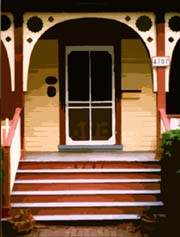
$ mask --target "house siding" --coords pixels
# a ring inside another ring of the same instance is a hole
[[[153,82],[151,70],[151,63],[146,51],[145,48],[140,40],[122,40],[122,45],[121,49],[122,55],[122,85],[122,90],[141,90],[141,92],[126,92],[122,93],[122,143],[125,151],[148,151],[155,150],[156,142],[156,94],[154,93],[152,88]]]
[[[134,39],[124,39],[121,43],[121,55],[122,59],[121,68],[121,90],[139,90],[142,92],[122,92],[121,131],[123,150],[126,151],[151,151],[155,149],[156,143],[156,95],[153,91],[152,87],[153,83],[150,60],[144,46],[140,40]],[[47,96],[47,90],[48,86],[45,82],[45,78],[48,76],[54,76],[58,79],[58,42],[53,40],[39,40],[32,55],[29,73],[29,80],[28,91],[25,96],[25,151],[57,151],[57,146],[60,142],[59,137],[59,82],[56,83],[56,96],[51,98]],[[47,52],[48,57],[45,56]]]
[[[34,50],[31,58],[31,62],[29,72],[29,77],[28,92],[25,93],[25,151],[58,151],[57,147],[59,143],[59,82],[53,85],[56,89],[56,95],[53,97],[48,97],[47,92],[48,84],[45,83],[45,78],[49,76],[55,76],[58,80],[58,46],[57,41],[51,40],[39,40]]]

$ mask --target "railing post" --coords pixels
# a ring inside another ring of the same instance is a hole
[[[10,209],[10,148],[9,146],[5,146],[4,148],[3,146],[3,155],[2,168],[4,172],[4,175],[2,187],[2,217],[7,217],[11,214],[9,213]]]

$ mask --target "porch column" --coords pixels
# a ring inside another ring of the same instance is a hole
[[[15,87],[16,103],[16,107],[18,107],[22,108],[21,117],[21,155],[23,158],[24,152],[24,101],[23,82],[23,30],[22,26],[23,20],[23,14],[19,13],[14,15],[15,30],[14,35],[15,33]]]
[[[161,108],[166,109],[166,100],[165,83],[165,67],[157,67],[157,97],[158,109]],[[158,21],[156,26],[157,42],[157,56],[165,56],[165,26],[164,22],[160,22],[159,24]]]
[[[161,130],[160,121],[161,123],[159,109],[166,109],[166,100],[165,81],[165,67],[157,67],[157,109],[157,150],[158,150],[160,142]],[[157,56],[165,56],[165,28],[164,13],[160,13],[156,15],[156,28],[157,46]]]
[[[2,178],[2,190],[1,188],[2,193],[1,197],[2,199],[2,203],[1,201],[2,207],[2,213],[1,213],[3,218],[11,216],[10,215],[10,177],[10,147],[5,146],[1,155],[2,155],[3,159],[1,164],[2,169],[4,172],[4,174]]]

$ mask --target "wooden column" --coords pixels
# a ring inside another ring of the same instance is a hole
[[[165,109],[166,111],[166,101],[165,82],[165,67],[157,67],[157,152],[156,156],[158,160],[159,159],[158,155],[158,151],[160,143],[161,131],[161,127],[160,125],[161,121],[160,116],[159,109]],[[161,19],[158,20],[160,21],[156,23],[156,27],[157,43],[157,56],[165,56],[165,31],[164,16],[161,16]]]
[[[115,47],[115,56],[114,54],[115,60],[115,115],[115,121],[116,127],[115,125],[116,137],[116,145],[121,145],[122,143],[121,125],[121,92],[122,94],[121,87],[121,42],[117,42],[119,43],[116,43],[114,47]]]
[[[65,105],[65,69],[65,64],[66,66],[65,59],[65,47],[63,43],[59,41],[58,46],[59,44],[59,61],[60,65],[59,70],[59,81],[60,103],[60,107],[59,112],[60,118],[59,131],[60,129],[59,140],[59,145],[65,145],[66,143],[66,122]]]
[[[20,17],[16,19],[15,30],[15,85],[16,103],[16,107],[18,107],[22,108],[21,117],[21,144],[22,158],[24,155],[24,101],[23,82],[23,37],[22,20],[21,15]]]
[[[9,213],[10,209],[10,147],[6,147],[6,145],[3,149],[3,153],[2,168],[4,173],[2,187],[2,218],[7,217],[11,214]]]
[[[165,83],[165,67],[157,67],[157,90],[158,88],[157,95],[157,101],[158,109],[161,108],[166,109],[166,100]],[[158,23],[157,26],[157,56],[165,56],[165,24],[163,23]]]

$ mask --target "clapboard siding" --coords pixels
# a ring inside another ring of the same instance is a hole
[[[143,45],[140,40],[122,40],[122,90],[141,90],[141,92],[135,93],[122,93],[122,143],[125,151],[142,151],[140,150],[149,151],[154,150],[156,145],[156,95],[153,91],[152,85],[153,83],[151,69],[151,63],[146,51]]]
[[[122,90],[141,90],[141,92],[135,93],[122,93],[122,113],[121,111],[122,143],[125,151],[150,151],[155,149],[156,143],[156,95],[153,91],[152,87],[153,83],[150,60],[144,47],[140,40],[130,40],[122,40],[122,44],[121,54],[122,58],[121,71],[121,86]],[[59,81],[55,84],[56,90],[56,96],[52,98],[47,96],[47,89],[48,85],[44,82],[47,76],[54,76],[58,79],[58,46],[57,41],[51,40],[39,40],[32,55],[29,73],[29,78],[28,91],[25,95],[25,147],[26,151],[57,151],[57,146],[59,142]]]
[[[25,95],[25,147],[26,151],[58,151],[57,147],[59,143],[59,81],[54,85],[56,89],[56,96],[52,97],[48,97],[47,92],[48,85],[45,82],[45,78],[48,76],[55,76],[58,80],[58,46],[56,41],[52,40],[40,40],[35,48],[32,56],[31,61],[29,72],[28,85],[28,91]]]

